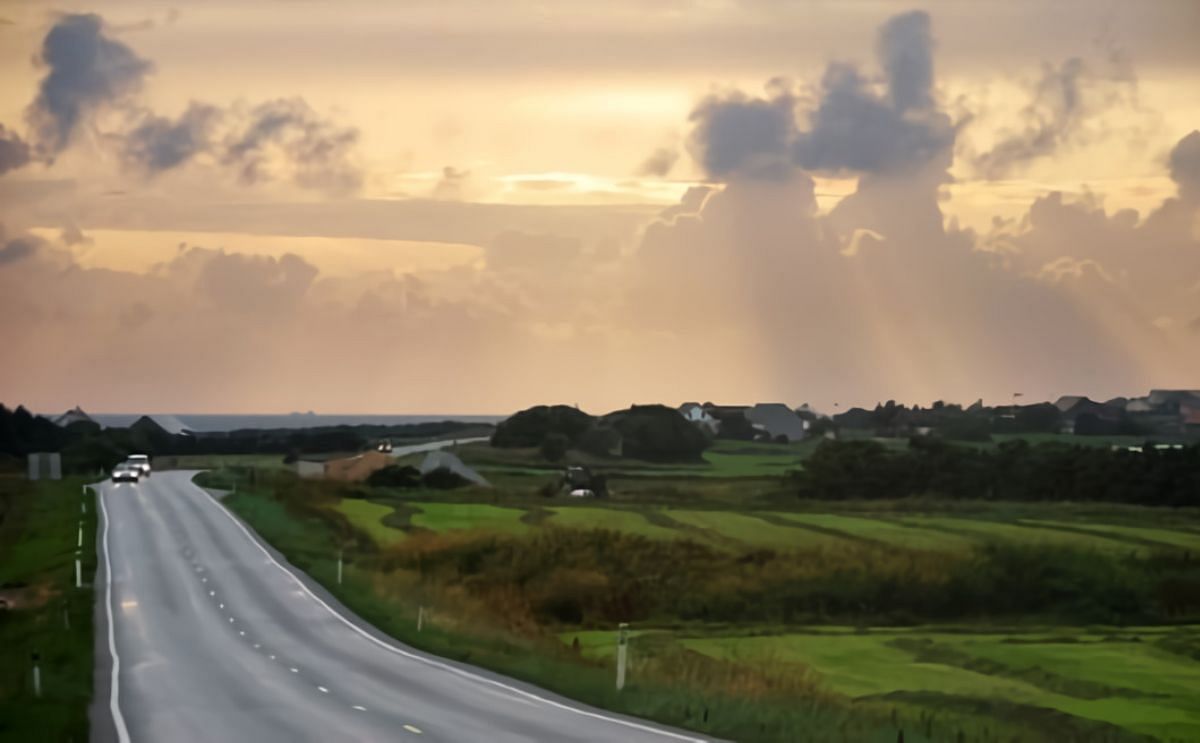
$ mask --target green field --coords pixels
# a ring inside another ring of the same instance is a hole
[[[1166,741],[1200,740],[1200,662],[1162,648],[1163,639],[1173,635],[1200,639],[1200,628],[1146,628],[1098,633],[1067,627],[1017,634],[916,629],[856,631],[831,627],[808,633],[750,636],[692,636],[652,630],[630,633],[630,655],[633,659],[663,652],[664,647],[678,646],[718,660],[814,678],[821,689],[859,701],[885,698],[922,703],[971,704],[981,711],[999,702],[1011,722],[1024,715],[1036,726],[1045,709],[1054,710],[1086,728],[1089,722],[1106,723],[1128,733],[1145,735]],[[559,639],[567,645],[577,639],[583,656],[610,662],[615,653],[617,635],[610,631],[563,632]]]
[[[843,533],[853,537],[916,549],[947,551],[959,551],[968,549],[979,542],[969,537],[936,530],[907,525],[889,520],[832,514],[803,514],[790,513],[777,515],[782,519],[809,526]]]
[[[389,505],[385,505],[358,499],[344,499],[337,506],[338,510],[345,514],[352,524],[359,529],[367,533],[376,544],[384,546],[403,540],[406,535],[404,531],[387,526],[381,522],[383,517],[393,512],[394,508]]]
[[[411,523],[416,527],[440,533],[455,530],[480,530],[505,533],[521,533],[531,528],[520,520],[526,511],[520,509],[499,507],[486,504],[458,503],[436,503],[423,502],[410,504],[421,511],[411,517]]]
[[[648,521],[643,513],[631,510],[596,507],[578,506],[552,509],[553,516],[544,523],[551,526],[581,529],[606,529],[637,534],[653,538],[678,538],[684,535],[679,530],[663,527]]]

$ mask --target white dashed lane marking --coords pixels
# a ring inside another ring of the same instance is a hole
[[[423,733],[420,729],[412,725],[407,724],[403,726],[405,730],[418,735]]]
[[[329,694],[329,690],[326,687],[318,685],[316,688],[323,693]]]

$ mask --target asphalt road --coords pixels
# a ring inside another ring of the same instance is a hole
[[[513,742],[518,741],[627,741],[664,743],[702,738],[583,706],[531,686],[413,650],[384,637],[358,619],[265,544],[210,495],[190,482],[194,472],[159,472],[137,484],[101,484],[100,568],[97,577],[97,683],[93,714],[92,741],[142,742],[405,741]]]

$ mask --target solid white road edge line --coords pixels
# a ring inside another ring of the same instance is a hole
[[[105,567],[105,604],[108,627],[108,643],[112,661],[110,691],[110,708],[117,734],[120,743],[130,743],[130,738],[119,704],[119,677],[120,661],[115,640],[114,618],[112,608],[112,593],[113,577],[109,549],[109,519],[102,492],[99,487],[92,487],[100,504],[103,521],[102,539]]]
[[[267,558],[272,564],[295,582],[300,589],[337,619],[353,631],[370,642],[395,654],[483,684],[489,685],[519,696],[562,710],[587,717],[624,726],[633,729],[691,743],[707,743],[704,739],[659,729],[631,721],[577,708],[465,670],[402,649],[381,640],[356,625],[315,594],[291,570],[279,563],[242,522],[205,490],[189,480],[188,484],[204,495],[209,503],[228,518]]]

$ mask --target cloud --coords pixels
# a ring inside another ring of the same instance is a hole
[[[1127,58],[1121,50],[1110,45],[1102,62],[1098,64],[1074,56],[1058,64],[1043,63],[1039,77],[1029,85],[1030,101],[1019,111],[1023,124],[1019,129],[1004,131],[991,149],[977,156],[972,164],[985,179],[1005,178],[1038,160],[1052,155],[1067,146],[1103,134],[1103,128],[1089,128],[1089,123],[1101,113],[1123,105],[1137,109],[1137,79]]]
[[[1191,201],[1200,202],[1200,130],[1194,130],[1176,143],[1169,156],[1169,170],[1172,178],[1178,186],[1181,198]]]
[[[433,188],[432,197],[437,200],[448,201],[458,201],[464,199],[464,188],[470,178],[470,171],[457,169],[451,166],[445,166],[442,171],[442,175]]]
[[[7,129],[0,123],[0,175],[12,170],[18,169],[29,163],[31,156],[30,146],[22,140],[18,134]]]
[[[637,171],[638,175],[645,176],[666,177],[674,167],[679,157],[679,151],[672,147],[659,147],[639,166]]]
[[[351,127],[340,127],[319,115],[301,98],[286,98],[266,102],[252,107],[225,140],[221,156],[222,162],[237,168],[239,180],[245,184],[285,178],[302,187],[335,192],[350,192],[358,189],[362,182],[362,174],[352,161],[352,151],[359,138],[358,129]]]
[[[223,113],[214,106],[192,102],[176,122],[162,116],[150,114],[124,136],[122,156],[127,165],[148,174],[154,174],[180,166],[199,154],[211,149],[213,132]]]
[[[0,245],[0,266],[18,262],[34,255],[43,241],[33,236],[27,235],[22,235],[15,238],[3,241]]]
[[[106,35],[102,18],[93,14],[71,14],[60,17],[44,38],[38,61],[47,70],[40,83],[37,96],[26,112],[35,135],[34,139],[40,154],[51,160],[66,147],[88,115],[105,106],[120,105],[140,90],[145,77],[152,69],[151,63],[141,58],[126,45]]]
[[[838,62],[829,64],[812,96],[816,104],[805,108],[806,127],[798,124],[796,113],[802,100],[779,80],[770,81],[766,97],[751,98],[739,92],[706,97],[692,112],[691,152],[709,177],[723,179],[733,175],[780,180],[796,167],[826,173],[882,173],[921,168],[932,162],[948,166],[958,127],[936,105],[933,84],[933,40],[927,13],[913,12],[892,17],[880,30],[876,50],[884,76],[884,92],[855,65]]]

